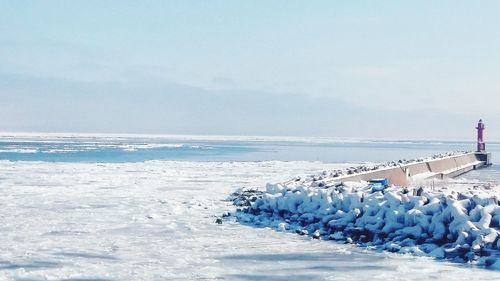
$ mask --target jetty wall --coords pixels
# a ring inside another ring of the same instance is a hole
[[[377,178],[387,178],[391,184],[402,186],[407,186],[415,179],[421,179],[436,178],[440,179],[456,177],[472,170],[478,169],[486,166],[491,165],[491,153],[481,152],[468,153],[414,163],[404,165],[404,164],[388,168],[351,175],[342,176],[337,179],[344,182],[351,181],[368,181]]]

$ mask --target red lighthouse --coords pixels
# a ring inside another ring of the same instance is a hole
[[[485,145],[483,137],[483,133],[485,128],[483,121],[480,119],[476,128],[477,130],[477,151],[480,152],[484,152],[485,150]]]

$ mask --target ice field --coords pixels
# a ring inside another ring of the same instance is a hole
[[[0,232],[0,280],[304,280],[420,280],[424,279],[475,280],[500,278],[499,272],[469,266],[438,261],[425,257],[378,252],[330,241],[320,241],[290,233],[278,232],[269,228],[258,228],[227,221],[220,225],[214,223],[215,216],[234,209],[230,202],[223,200],[239,186],[264,186],[267,181],[277,182],[327,169],[343,168],[343,165],[292,161],[236,162],[151,161],[132,163],[81,163],[0,161],[0,205],[2,209]]]

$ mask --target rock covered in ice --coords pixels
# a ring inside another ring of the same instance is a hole
[[[500,208],[497,198],[486,193],[478,194],[455,192],[443,192],[420,187],[416,188],[408,188],[392,187],[385,189],[383,193],[379,191],[374,192],[367,184],[338,185],[327,188],[318,188],[312,184],[308,186],[295,183],[289,184],[268,184],[265,192],[260,193],[257,199],[237,213],[237,217],[244,222],[271,226],[286,222],[287,230],[294,231],[301,235],[310,235],[314,238],[341,240],[367,246],[374,246],[387,251],[420,255],[428,255],[439,259],[444,258],[456,261],[467,261],[474,262],[487,266],[500,265],[496,256],[500,256]]]
[[[263,192],[256,189],[243,187],[232,193],[228,198],[229,201],[232,201],[235,206],[240,206],[238,207],[246,206],[250,206],[252,202],[254,202],[258,199],[262,197]]]

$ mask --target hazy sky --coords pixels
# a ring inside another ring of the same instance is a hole
[[[401,138],[474,138],[474,125],[480,117],[487,121],[487,137],[500,139],[500,16],[500,1],[204,1],[0,1],[0,131],[75,132],[271,135]]]

